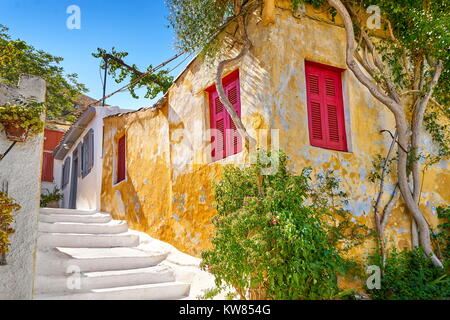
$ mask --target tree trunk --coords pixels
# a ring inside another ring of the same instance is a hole
[[[240,59],[248,52],[251,47],[251,43],[246,34],[244,17],[239,14],[241,9],[238,3],[236,3],[235,14],[238,18],[238,23],[241,34],[244,40],[244,44],[240,52],[236,57],[222,61],[219,64],[217,68],[216,79],[216,86],[220,100],[229,114],[231,118],[239,133],[244,140],[244,144],[247,150],[251,151],[256,144],[256,140],[250,136],[243,124],[241,119],[235,110],[232,104],[229,100],[227,96],[223,87],[222,79],[223,73],[225,66],[231,63]]]
[[[398,163],[398,176],[399,184],[402,196],[409,211],[416,221],[419,233],[419,241],[421,246],[425,252],[431,259],[434,265],[439,267],[443,267],[442,263],[434,253],[432,247],[431,242],[430,231],[427,222],[424,217],[412,195],[408,182],[407,173],[407,153],[401,148],[399,148]],[[408,129],[406,120],[404,116],[396,115],[396,124],[399,136],[399,144],[402,146],[408,146]]]
[[[370,92],[374,97],[388,108],[394,115],[399,139],[398,164],[398,178],[400,190],[403,198],[408,209],[414,218],[418,226],[420,243],[425,252],[431,259],[434,265],[440,267],[444,266],[434,253],[431,244],[430,232],[427,223],[414,198],[408,183],[407,166],[408,155],[406,149],[409,143],[408,127],[404,107],[398,99],[398,94],[394,93],[389,90],[389,95],[384,93],[380,86],[362,72],[355,60],[356,44],[353,22],[347,9],[344,5],[341,0],[328,0],[329,5],[336,9],[336,10],[343,20],[347,38],[346,58],[348,67],[350,68],[356,77]]]

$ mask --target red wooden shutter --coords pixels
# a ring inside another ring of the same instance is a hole
[[[126,155],[126,137],[124,136],[118,140],[118,144],[117,165],[117,178],[116,183],[120,182],[124,180],[125,180],[125,175]]]
[[[309,129],[310,135],[310,139],[311,145],[319,147],[325,147],[324,127],[325,127],[323,114],[322,113],[322,106],[320,86],[320,78],[321,74],[319,70],[314,69],[307,65],[306,68],[306,77],[308,108]]]
[[[226,149],[226,156],[234,155],[242,151],[242,138],[238,132],[236,127],[229,114],[227,112],[227,129],[226,140],[227,144]],[[240,89],[239,83],[239,79],[237,78],[227,85],[226,90],[227,95],[235,110],[239,117],[241,117]]]
[[[210,98],[210,109],[211,129],[213,129],[211,137],[212,147],[212,157],[213,161],[216,161],[225,158],[225,138],[226,122],[225,109],[219,98],[217,91],[211,93]]]
[[[44,152],[43,155],[42,175],[42,181],[45,182],[53,182],[54,179],[53,174],[54,160],[53,155],[52,153]]]
[[[212,131],[211,139],[212,153],[212,160],[216,161],[238,153],[242,151],[242,139],[236,129],[236,127],[232,121],[230,116],[221,102],[216,88],[214,86],[208,89],[209,93],[210,107],[210,123]],[[223,83],[225,92],[230,101],[233,105],[239,117],[241,116],[240,86],[239,85],[239,72],[235,71],[223,79]]]
[[[306,62],[306,80],[310,141],[312,146],[347,152],[348,151],[346,137],[341,78],[341,72],[328,67],[314,63]]]

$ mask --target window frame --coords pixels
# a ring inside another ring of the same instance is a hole
[[[216,111],[216,106],[215,102],[219,96],[215,83],[205,90],[207,94],[208,98],[209,125],[210,133],[211,133],[210,142],[211,148],[209,156],[212,162],[216,162],[241,153],[243,149],[242,146],[243,140],[237,131],[231,118],[223,105],[223,112],[219,117]],[[241,119],[242,111],[241,86],[240,70],[238,69],[225,76],[222,81],[227,96],[233,88],[234,83],[236,83],[236,99],[235,110]],[[217,130],[217,122],[223,120],[224,131],[222,144],[224,148],[222,154],[217,154],[218,149],[216,144],[217,138],[213,135]],[[237,139],[231,143],[230,142],[231,139]]]
[[[349,152],[349,140],[347,136],[346,110],[344,101],[343,80],[344,69],[339,68],[311,61],[305,60],[305,79],[308,125],[310,144],[311,146],[333,151],[344,152]],[[326,94],[326,76],[336,79],[335,86],[335,91],[336,95],[334,101],[336,110],[334,110],[336,115],[334,120],[337,125],[334,134],[339,134],[339,142],[332,141],[329,130],[330,128],[330,110],[328,110],[330,96]],[[317,110],[313,110],[313,103],[319,103],[320,112],[321,138],[317,138],[317,117],[314,121],[314,116],[317,116]],[[311,87],[310,78],[312,74],[312,69],[318,78],[317,88],[320,92],[315,96],[313,96]]]
[[[94,142],[94,133],[95,135],[93,128],[91,128],[84,137],[82,142],[81,153],[81,174],[82,178],[84,178],[88,176],[91,172],[94,165],[94,153],[95,149]]]
[[[116,139],[116,144],[115,157],[116,159],[114,177],[114,181],[113,185],[117,185],[125,181],[127,181],[127,143],[126,134],[125,134]],[[119,177],[120,167],[121,163],[120,158],[120,142],[123,138],[124,143],[123,150],[123,177]]]
[[[64,189],[69,185],[70,179],[71,161],[71,157],[67,157],[64,162],[62,168],[62,173],[61,188]]]

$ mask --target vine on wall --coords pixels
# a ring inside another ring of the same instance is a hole
[[[21,209],[20,205],[16,203],[14,199],[9,197],[6,193],[0,191],[0,265],[6,264],[5,256],[9,249],[10,243],[9,238],[15,231],[12,227],[13,221],[14,223],[13,213]]]

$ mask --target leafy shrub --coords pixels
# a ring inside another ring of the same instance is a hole
[[[338,274],[343,274],[356,264],[343,258],[337,244],[344,241],[343,250],[348,250],[352,243],[357,244],[366,230],[349,222],[349,214],[341,210],[331,209],[323,188],[336,189],[337,180],[330,180],[323,176],[316,189],[311,187],[311,169],[304,169],[301,175],[295,175],[287,170],[285,154],[279,153],[279,169],[274,175],[264,176],[260,174],[263,167],[260,158],[271,155],[261,154],[257,164],[244,169],[229,166],[225,168],[224,177],[215,187],[215,197],[218,214],[213,222],[217,230],[212,240],[213,249],[203,252],[202,267],[215,275],[217,288],[208,292],[211,296],[218,293],[219,289],[233,288],[242,299],[326,299],[336,297],[340,292],[337,284]],[[339,219],[331,213],[338,213]],[[341,196],[340,192],[334,193]]]
[[[16,204],[13,199],[8,197],[6,193],[0,192],[0,255],[4,255],[9,251],[9,247],[10,243],[9,240],[9,236],[15,232],[11,227],[11,225],[14,221],[12,213],[21,209],[20,205]]]
[[[23,129],[27,130],[29,138],[42,132],[44,128],[44,123],[41,119],[41,115],[44,110],[42,106],[38,104],[27,105],[25,106],[13,104],[7,104],[0,107],[0,122],[14,122],[13,125],[14,127]]]
[[[63,199],[63,195],[57,187],[56,186],[52,192],[49,192],[48,189],[46,194],[41,194],[41,198],[40,203],[41,208],[44,208],[48,206],[48,204],[54,201],[58,201],[62,199]]]
[[[450,261],[449,263],[450,257],[450,206],[446,207],[437,207],[438,218],[443,222],[437,227],[441,230],[439,232],[433,233],[433,239],[435,243],[436,251],[439,255],[442,260],[446,260],[447,264],[450,270]]]
[[[369,290],[372,299],[405,300],[420,300],[443,299],[450,298],[450,276],[445,269],[435,267],[420,247],[412,251],[407,250],[399,252],[395,250],[391,251],[387,256],[385,265],[383,269],[383,275],[381,281],[381,290]],[[375,264],[380,263],[380,257],[374,256],[372,261]]]

